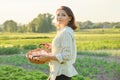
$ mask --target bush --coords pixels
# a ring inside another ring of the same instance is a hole
[[[21,50],[20,48],[16,47],[1,47],[0,50],[0,55],[5,55],[8,54],[6,55],[10,54],[8,55],[13,54],[20,54]]]
[[[27,71],[21,68],[20,68],[13,66],[9,66],[5,65],[7,66],[1,66],[0,69],[0,80],[46,80],[47,79],[47,75],[41,72],[37,71]]]
[[[30,45],[23,45],[22,48],[25,49],[30,49],[31,50],[32,49],[36,49],[38,47],[35,45],[28,44]]]
[[[85,80],[83,76],[77,75],[79,76],[75,76],[71,79],[74,80]]]

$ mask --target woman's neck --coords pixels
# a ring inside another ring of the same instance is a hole
[[[66,25],[59,25],[59,27],[57,28],[61,29],[66,27]]]

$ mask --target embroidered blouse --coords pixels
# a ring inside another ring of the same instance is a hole
[[[58,61],[51,60],[49,64],[50,70],[50,80],[55,80],[56,76],[58,76],[62,74],[67,76],[70,77],[74,76],[74,75],[78,74],[73,65],[75,63],[77,51],[76,53],[76,46],[74,36],[74,31],[69,27],[67,26],[63,28],[58,31],[56,36],[55,37],[52,42],[52,54],[54,54],[58,60]]]

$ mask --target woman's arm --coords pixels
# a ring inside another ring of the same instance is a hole
[[[60,40],[61,45],[61,49],[60,50],[62,51],[58,51],[61,53],[58,53],[55,55],[58,60],[60,63],[68,61],[73,59],[74,58],[74,54],[73,50],[74,52],[73,45],[74,47],[73,42],[73,38],[72,34],[68,31],[64,31],[61,35],[61,40],[60,38],[61,42]]]
[[[58,61],[57,57],[54,55],[50,53],[45,52],[38,55],[41,56],[45,58],[49,58],[47,59],[52,60]]]

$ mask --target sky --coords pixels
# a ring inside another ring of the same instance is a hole
[[[0,0],[0,24],[2,24],[7,20],[13,20],[18,23],[22,24],[26,24],[30,22],[35,18],[41,13],[49,13],[55,15],[56,9],[60,7],[58,6],[67,6],[71,8],[75,16],[76,20],[76,21],[80,21],[83,22],[89,20],[93,22],[120,22],[120,0]]]

